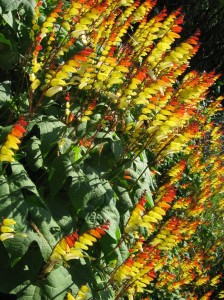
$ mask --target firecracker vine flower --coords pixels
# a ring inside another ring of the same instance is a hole
[[[84,251],[86,251],[99,239],[104,235],[109,228],[109,223],[107,223],[91,229],[84,233],[80,235],[76,232],[64,237],[57,243],[50,256],[47,265],[43,267],[42,275],[49,273],[53,269],[54,265],[60,262],[66,262],[70,260],[83,258],[88,256]]]
[[[8,218],[3,218],[2,223],[0,225],[0,241],[4,241],[8,239],[14,238],[15,236],[25,238],[28,236],[24,233],[15,231],[14,228],[15,223],[16,225],[16,221],[14,219]]]
[[[76,296],[74,296],[70,293],[67,294],[67,296],[66,300],[83,300],[88,298],[89,296],[90,290],[88,286],[87,285],[83,285],[83,287],[82,285]]]
[[[6,240],[14,237],[15,230],[14,232],[14,226],[16,223],[13,219],[9,219],[5,218],[0,225],[0,239],[1,241],[5,241]]]
[[[14,155],[16,150],[20,149],[19,148],[19,144],[21,143],[21,140],[26,132],[26,130],[27,122],[26,122],[24,117],[22,116],[21,116],[18,121],[14,124],[12,129],[10,133],[7,136],[6,142],[4,143],[0,149],[0,161],[11,162],[15,161]]]

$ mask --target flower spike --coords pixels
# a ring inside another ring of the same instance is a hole
[[[3,145],[0,150],[0,161],[11,162],[15,161],[14,157],[13,157],[15,153],[14,152],[19,149],[19,144],[21,143],[21,139],[26,132],[26,129],[27,123],[25,120],[24,116],[21,116],[17,122],[16,122],[11,131],[8,135],[6,141]]]

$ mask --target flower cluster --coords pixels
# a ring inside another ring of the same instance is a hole
[[[163,191],[164,195],[159,198],[156,199],[156,204],[152,209],[148,210],[145,209],[146,200],[146,196],[144,194],[141,198],[136,206],[132,212],[130,217],[124,229],[125,233],[133,233],[137,234],[137,233],[141,227],[144,227],[147,231],[149,235],[153,233],[155,228],[155,224],[156,224],[163,219],[163,218],[166,214],[166,210],[171,207],[170,206],[169,202],[170,203],[174,200],[175,196],[175,190],[171,185],[168,190]]]
[[[3,241],[14,237],[14,231],[15,233],[13,226],[13,225],[17,223],[12,219],[3,219],[2,223],[0,225],[0,240]]]
[[[52,262],[57,262],[63,260],[68,261],[72,259],[79,259],[83,257],[84,257],[83,250],[88,250],[90,246],[103,236],[109,228],[109,224],[107,223],[91,229],[83,234],[79,235],[75,232],[65,237],[63,237],[55,247],[49,259],[51,263]]]
[[[14,157],[13,157],[15,153],[14,152],[19,149],[19,146],[17,146],[21,143],[21,139],[26,132],[26,129],[27,123],[25,120],[24,116],[21,116],[17,122],[14,125],[11,131],[7,136],[7,140],[6,141],[2,146],[0,150],[0,161],[12,162],[15,161]]]

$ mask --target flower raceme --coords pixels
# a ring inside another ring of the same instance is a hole
[[[15,161],[14,157],[13,157],[15,153],[14,152],[19,149],[19,146],[17,146],[21,143],[21,139],[26,132],[26,129],[27,123],[25,120],[24,116],[21,116],[17,122],[16,122],[11,131],[7,136],[6,142],[3,144],[0,150],[0,161],[12,162]]]
[[[84,257],[83,250],[88,250],[90,246],[103,236],[109,228],[109,224],[104,224],[94,228],[93,228],[86,232],[80,235],[80,236],[75,232],[67,236],[63,237],[55,247],[50,257],[50,262],[56,262],[56,263],[61,260],[70,261],[68,260],[75,259],[79,259],[83,257]]]
[[[174,200],[176,192],[174,188],[170,185],[168,192],[166,189],[163,195],[158,199],[156,199],[156,205],[152,208],[150,210],[146,210],[145,205],[147,200],[146,199],[145,195],[143,195],[140,199],[138,203],[132,212],[130,217],[124,230],[127,234],[131,233],[135,233],[136,234],[138,232],[139,228],[143,227],[147,230],[149,235],[153,233],[155,225],[156,224],[163,219],[163,218],[166,214],[166,210],[171,207],[170,206],[169,202],[170,203]]]
[[[46,274],[51,272],[57,263],[64,262],[66,266],[68,261],[74,259],[80,259],[87,256],[87,255],[83,253],[83,250],[88,250],[90,246],[103,236],[109,228],[109,223],[107,223],[91,229],[84,233],[80,235],[76,231],[64,237],[57,243],[52,252],[47,263],[43,268],[40,274],[40,278],[44,277]],[[72,299],[73,296],[71,295],[70,299]],[[79,299],[81,298],[76,298]]]

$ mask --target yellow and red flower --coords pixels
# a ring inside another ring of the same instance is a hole
[[[15,161],[14,157],[13,157],[15,153],[14,152],[19,149],[19,144],[21,143],[21,139],[26,132],[26,129],[27,123],[25,120],[24,116],[21,116],[14,126],[13,127],[11,131],[8,135],[6,141],[2,146],[0,150],[0,161],[12,162]]]

